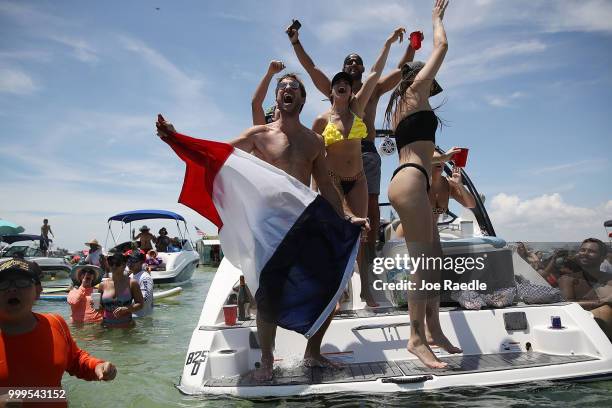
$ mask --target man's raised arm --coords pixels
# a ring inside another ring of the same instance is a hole
[[[331,80],[315,65],[313,61],[304,49],[299,39],[299,33],[297,29],[288,29],[286,31],[298,59],[301,64],[309,75],[316,88],[327,97],[329,97],[331,90]]]

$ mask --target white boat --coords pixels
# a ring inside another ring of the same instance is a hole
[[[20,234],[15,235],[7,235],[2,237],[2,240],[10,245],[4,248],[0,254],[0,262],[11,258],[15,256],[23,256],[25,260],[36,262],[43,271],[43,279],[53,277],[64,278],[68,276],[71,270],[71,265],[62,257],[43,256],[43,251],[39,248],[38,244],[42,238],[40,235]]]
[[[255,320],[240,321],[234,326],[224,325],[223,305],[238,284],[241,272],[225,258],[220,265],[208,292],[199,320],[192,334],[178,388],[182,393],[190,395],[229,395],[250,398],[344,392],[375,393],[390,393],[464,386],[490,386],[548,380],[591,380],[612,378],[612,344],[594,320],[593,315],[575,303],[562,303],[530,305],[519,303],[505,308],[466,310],[455,304],[441,308],[440,319],[444,332],[452,343],[464,349],[462,354],[450,355],[438,348],[432,347],[440,359],[448,363],[448,368],[441,370],[428,369],[405,348],[411,331],[407,308],[398,306],[389,290],[376,292],[381,308],[368,308],[360,298],[360,280],[358,274],[353,275],[345,301],[326,332],[321,349],[326,357],[346,363],[345,367],[339,370],[305,367],[299,364],[307,341],[301,334],[278,328],[274,348],[275,366],[273,380],[265,382],[254,381],[251,371],[259,365],[260,353]],[[439,225],[444,255],[452,257],[485,256],[489,266],[484,272],[460,275],[454,273],[456,281],[478,278],[491,285],[514,285],[514,275],[520,275],[540,285],[547,285],[546,281],[515,253],[495,233],[480,197],[465,173],[464,182],[477,199],[477,207],[459,217],[452,216]],[[380,255],[390,257],[407,253],[404,240],[392,239],[391,223],[385,231],[386,240]],[[562,328],[551,328],[552,316],[560,318]],[[390,275],[381,274],[381,282],[387,282]]]
[[[115,238],[112,228],[113,221],[121,224],[121,230],[122,232],[127,224],[128,234],[131,229],[131,223],[137,221],[153,219],[166,219],[175,221],[179,236],[180,246],[175,252],[158,252],[158,256],[162,261],[162,265],[151,271],[151,275],[155,284],[179,285],[188,282],[191,278],[198,264],[199,258],[198,253],[195,251],[189,235],[185,219],[180,214],[165,210],[136,210],[121,213],[113,216],[108,219],[108,227],[107,242],[110,235],[116,247],[130,246],[131,241],[118,244],[120,242],[121,233]]]
[[[196,242],[196,249],[200,256],[200,264],[205,266],[218,267],[223,257],[223,254],[221,249],[220,240],[217,238],[202,238]]]

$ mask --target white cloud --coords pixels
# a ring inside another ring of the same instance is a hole
[[[579,207],[565,202],[562,196],[558,193],[542,195],[531,199],[523,199],[518,196],[501,193],[492,198],[488,212],[498,235],[508,240],[543,241],[578,241],[591,236],[604,238],[603,221],[612,218],[612,199],[594,208]]]
[[[10,93],[20,95],[26,95],[35,92],[38,88],[33,79],[29,75],[22,71],[14,68],[4,68],[0,67],[0,92]]]
[[[525,98],[526,94],[518,91],[506,96],[492,95],[485,95],[485,99],[488,104],[495,107],[503,108],[510,107],[514,106],[513,102],[521,98]]]
[[[5,60],[12,59],[21,61],[26,60],[41,62],[47,62],[51,60],[51,56],[48,51],[36,50],[16,50],[10,51],[4,50],[6,51],[0,51],[0,60]]]
[[[509,76],[518,75],[544,68],[546,64],[541,60],[533,57],[545,51],[547,47],[544,43],[538,40],[532,40],[521,44],[510,43],[504,42],[489,46],[483,45],[474,47],[483,48],[476,53],[468,52],[469,56],[448,59],[442,66],[439,76],[444,77],[444,83],[448,86],[457,86],[488,81]],[[455,55],[463,55],[460,51]],[[457,75],[458,71],[462,74]]]
[[[72,49],[74,57],[78,60],[82,62],[89,63],[96,63],[99,59],[97,52],[87,41],[81,38],[75,38],[62,35],[49,34],[47,37],[52,40],[68,47]]]
[[[582,160],[574,162],[560,164],[552,166],[547,166],[533,169],[527,172],[533,175],[538,175],[550,173],[559,173],[565,176],[576,174],[598,172],[602,171],[611,163],[609,159],[601,159],[591,158],[593,159]]]
[[[554,2],[554,8],[556,12],[544,20],[546,27],[549,31],[557,32],[562,31],[612,32],[612,2],[605,0],[567,1]]]
[[[391,35],[391,29],[401,26],[405,26],[409,22],[414,22],[417,16],[413,9],[413,7],[404,3],[387,2],[383,3],[378,3],[374,6],[370,3],[356,3],[352,2],[351,7],[359,12],[333,13],[324,14],[330,19],[322,19],[314,33],[322,43],[330,43],[345,40],[358,33],[362,33],[367,30],[375,29],[379,31],[381,27],[385,27]],[[325,11],[330,9],[322,6]]]

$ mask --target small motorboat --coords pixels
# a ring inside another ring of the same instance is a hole
[[[127,224],[128,234],[132,229],[131,223],[142,220],[157,219],[174,220],[179,234],[179,246],[175,252],[162,252],[158,251],[158,257],[162,259],[162,264],[151,271],[151,275],[155,284],[179,285],[188,282],[191,278],[198,264],[199,256],[195,250],[188,233],[187,225],[185,220],[180,214],[165,210],[135,210],[121,213],[108,218],[108,232],[106,240],[112,237],[115,247],[123,247],[131,245],[131,241],[120,243],[121,231],[116,239],[112,230],[112,222],[119,222],[121,227],[122,232]]]
[[[69,275],[72,266],[62,257],[43,256],[43,252],[37,245],[43,237],[39,235],[23,234],[16,234],[14,235],[6,235],[2,236],[2,241],[11,244],[3,249],[0,255],[0,262],[16,256],[22,256],[25,260],[36,262],[43,272],[43,279],[58,278],[65,278]],[[27,241],[29,244],[22,244]]]
[[[411,332],[408,306],[398,301],[397,290],[376,290],[378,308],[368,308],[360,298],[360,278],[354,273],[348,288],[348,296],[344,298],[325,335],[321,349],[327,358],[344,363],[342,370],[304,367],[300,361],[308,339],[297,333],[278,328],[274,348],[275,366],[273,380],[262,382],[254,380],[253,371],[260,363],[261,354],[254,317],[230,326],[225,324],[223,306],[230,303],[242,273],[225,258],[221,263],[208,292],[200,317],[193,331],[177,389],[188,395],[230,395],[249,398],[290,396],[339,392],[392,393],[466,386],[490,386],[552,380],[591,380],[612,378],[612,345],[591,314],[576,303],[528,304],[517,302],[502,308],[463,309],[443,291],[440,319],[444,332],[452,343],[464,349],[462,354],[448,354],[443,349],[431,346],[437,357],[449,364],[446,369],[429,369],[405,348]],[[493,287],[515,286],[515,277],[520,276],[539,285],[549,284],[500,238],[496,236],[483,202],[467,175],[463,172],[465,185],[477,199],[477,207],[458,217],[451,213],[438,225],[445,257],[482,257],[487,259],[487,268],[473,273],[459,273],[457,268],[451,270],[455,284],[478,280]],[[379,257],[408,256],[405,241],[393,238],[394,224],[389,223],[382,234]],[[377,276],[381,284],[393,282],[392,270]]]

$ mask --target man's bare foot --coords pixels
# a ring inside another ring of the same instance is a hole
[[[372,308],[379,307],[380,305],[372,299],[366,299],[365,301],[367,306]]]
[[[325,368],[340,369],[344,366],[339,363],[334,362],[326,358],[319,354],[320,355],[305,355],[303,361],[303,365],[310,368],[317,367]]]
[[[447,352],[451,354],[456,354],[464,352],[462,349],[453,345],[444,334],[440,332],[435,335],[427,333],[427,343],[430,345],[435,345],[443,349]]]
[[[379,307],[379,304],[372,298],[371,294],[368,293],[368,294],[361,293],[360,296],[362,300],[363,301],[367,303],[365,304],[369,307]]]
[[[411,337],[408,342],[408,346],[407,347],[408,351],[417,356],[422,363],[429,368],[442,369],[447,367],[447,363],[440,361],[433,353],[427,344],[423,342],[421,338],[417,337],[414,339]]]
[[[261,358],[261,364],[260,368],[256,369],[253,374],[254,379],[258,381],[268,381],[272,379],[273,375],[273,359],[267,359]]]

